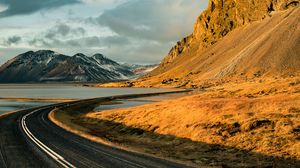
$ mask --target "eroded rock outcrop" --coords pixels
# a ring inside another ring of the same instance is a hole
[[[286,10],[290,7],[296,6],[299,4],[299,0],[235,0],[210,0],[208,8],[198,17],[196,23],[194,27],[194,32],[190,36],[186,37],[180,41],[172,48],[167,56],[163,60],[159,68],[162,69],[166,66],[174,61],[174,59],[188,51],[190,47],[195,43],[199,46],[198,50],[203,50],[208,47],[216,43],[221,38],[225,36],[234,29],[256,21],[258,21],[271,16],[274,11]]]
[[[199,88],[205,88],[215,82],[220,83],[227,81],[239,81],[258,80],[270,78],[284,78],[300,75],[300,15],[299,0],[210,0],[207,9],[201,13],[196,22],[193,33],[189,36],[184,38],[175,45],[157,68],[148,74],[137,80],[131,81],[132,85],[136,87],[176,87]]]

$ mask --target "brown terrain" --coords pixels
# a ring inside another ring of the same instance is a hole
[[[191,95],[179,98],[131,108],[92,112],[73,109],[51,113],[52,117],[61,126],[80,130],[80,134],[88,135],[93,140],[98,138],[145,153],[151,154],[161,157],[179,161],[198,167],[300,167],[300,37],[300,28],[299,24],[300,16],[299,0],[255,0],[251,1],[233,0],[210,0],[208,8],[198,17],[193,33],[179,42],[171,50],[158,67],[147,75],[136,80],[118,83],[99,84],[100,87],[164,87],[195,88]]]
[[[250,81],[243,84],[232,82],[219,86],[207,88],[203,90],[195,90],[192,95],[172,100],[167,100],[147,105],[130,108],[93,112],[87,108],[62,110],[51,113],[53,119],[58,125],[82,136],[101,143],[109,142],[127,148],[161,157],[183,162],[196,167],[209,166],[238,167],[300,167],[300,77],[295,77],[283,79],[272,79],[261,81]]]
[[[260,77],[284,77],[294,75],[299,75],[300,65],[299,53],[300,51],[300,28],[299,24],[300,16],[300,10],[298,6],[294,7],[299,1],[280,0],[246,1],[223,1],[211,0],[208,9],[203,12],[197,20],[193,34],[185,38],[176,45],[164,59],[158,67],[148,75],[140,79],[122,83],[104,84],[98,86],[106,86],[165,87],[199,87],[206,81],[224,81],[238,79],[243,81]]]

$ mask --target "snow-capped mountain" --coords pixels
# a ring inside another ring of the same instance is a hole
[[[0,68],[0,83],[5,83],[38,82],[57,81],[86,82],[103,82],[121,80],[125,80],[131,78],[135,74],[125,66],[121,65],[116,62],[105,57],[101,54],[96,54],[90,57],[83,54],[79,53],[73,56],[68,56],[64,55],[48,50],[41,50],[35,52],[31,51],[21,54],[10,60],[4,64]]]

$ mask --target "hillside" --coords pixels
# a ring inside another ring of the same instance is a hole
[[[272,80],[266,80],[262,82],[251,81],[242,83],[236,82],[231,82],[221,86],[208,88],[204,91],[196,92],[189,96],[131,108],[114,109],[88,113],[83,115],[72,121],[88,130],[93,136],[98,136],[106,140],[144,152],[167,158],[171,158],[189,163],[193,163],[198,167],[266,167],[295,168],[300,166],[300,77],[291,77],[291,78]]]
[[[49,82],[47,81],[64,82],[68,81],[75,82],[104,82],[118,80],[123,80],[128,79],[135,74],[130,70],[114,61],[111,60],[105,57],[101,54],[96,54],[91,57],[89,57],[83,54],[79,53],[73,56],[68,56],[64,55],[48,50],[41,50],[35,52],[31,51],[21,54],[10,60],[4,64],[0,68],[0,83],[11,83],[34,82]]]
[[[300,127],[299,123],[300,105],[300,28],[299,24],[300,16],[299,0],[254,0],[250,1],[234,0],[210,0],[208,8],[198,17],[192,34],[176,44],[156,69],[140,79],[117,83],[101,84],[97,86],[134,87],[168,87],[195,88],[189,96],[136,107],[100,111],[83,114],[71,122],[87,129],[87,133],[105,140],[143,152],[153,154],[160,157],[169,158],[195,164],[196,167],[300,167]]]
[[[192,34],[179,42],[174,46],[166,57],[162,61],[158,68],[157,68],[145,77],[135,81],[130,81],[131,85],[138,87],[200,87],[204,81],[223,81],[236,79],[244,81],[261,77],[285,77],[293,75],[298,75],[300,70],[300,61],[299,57],[300,47],[300,28],[299,23],[300,17],[299,0],[293,1],[288,0],[240,1],[224,1],[210,0],[208,8],[198,17]]]

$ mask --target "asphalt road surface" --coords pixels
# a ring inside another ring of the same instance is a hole
[[[94,167],[105,168],[181,168],[186,166],[150,156],[127,151],[112,147],[93,142],[64,130],[53,123],[47,117],[49,112],[56,107],[52,106],[47,106],[45,107],[35,108],[18,112],[10,115],[4,118],[0,119],[0,167],[31,167],[87,167],[92,168]]]

